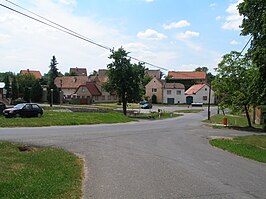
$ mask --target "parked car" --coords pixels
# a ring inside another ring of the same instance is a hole
[[[141,106],[142,109],[151,109],[152,108],[152,104],[149,102],[147,102],[142,105]]]
[[[30,103],[20,103],[22,104],[18,104],[12,108],[6,109],[3,112],[3,114],[6,118],[11,117],[41,117],[43,114],[43,110],[38,104]]]
[[[140,105],[143,105],[149,102],[145,100],[139,102]]]
[[[4,103],[0,102],[0,115],[2,115],[4,109],[6,109],[6,105]]]

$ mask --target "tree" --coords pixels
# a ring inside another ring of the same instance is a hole
[[[131,64],[128,57],[128,53],[121,47],[117,51],[113,51],[109,58],[113,60],[113,63],[108,64],[107,68],[109,69],[107,74],[110,81],[105,85],[105,89],[109,92],[115,91],[118,96],[122,101],[123,107],[123,112],[125,116],[127,113],[127,103],[130,102],[140,101],[142,92],[141,91],[143,86],[144,72],[145,69],[142,63],[135,64]]]
[[[7,72],[4,77],[4,79],[5,87],[4,87],[6,90],[6,98],[10,98],[11,96],[11,88],[10,81],[10,77]]]
[[[253,96],[252,92],[254,84],[252,82],[256,73],[256,68],[252,64],[248,57],[241,56],[240,52],[232,51],[231,53],[223,56],[223,60],[219,64],[216,70],[217,74],[213,83],[213,87],[215,91],[216,95],[220,97],[220,106],[223,108],[229,108],[234,111],[244,110],[248,121],[248,124],[251,128],[251,123],[248,110],[253,101]]]
[[[59,74],[58,69],[57,67],[58,63],[55,57],[56,56],[53,56],[50,63],[50,69],[48,73],[48,91],[47,96],[48,102],[52,103],[51,102],[51,89],[53,89],[53,93],[52,91],[53,97],[53,103],[59,103],[60,99],[59,95],[59,91],[54,82],[55,78],[58,77]]]
[[[249,50],[252,60],[255,65],[258,69],[258,76],[255,90],[256,88],[260,94],[258,99],[261,104],[266,104],[266,47],[266,0],[245,0],[238,5],[239,13],[244,16],[241,27],[242,28],[241,33],[243,36],[250,35],[252,36],[251,44]]]
[[[39,80],[36,80],[33,85],[31,91],[31,100],[34,102],[41,102],[43,91],[43,89],[42,88]]]
[[[18,86],[16,78],[16,76],[13,76],[12,84],[11,85],[12,93],[11,98],[12,96],[12,101],[18,98]]]
[[[202,72],[202,71],[207,73],[207,83],[209,83],[209,85],[212,81],[213,79],[214,81],[215,76],[211,74],[213,73],[209,72],[208,73],[209,69],[206,67],[198,67],[194,70],[197,72]]]
[[[19,92],[19,96],[24,98],[22,99],[26,100],[24,101],[30,102],[31,98],[32,85],[34,84],[36,80],[35,76],[34,76],[31,74],[24,74],[22,75],[18,75],[17,78]]]

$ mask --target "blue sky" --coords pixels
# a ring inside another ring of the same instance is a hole
[[[236,6],[241,0],[169,0],[41,0],[32,0],[18,1],[10,0],[32,11],[74,30],[98,43],[117,49],[122,46],[134,57],[170,70],[181,71],[188,71],[200,66],[207,66],[212,73],[223,55],[233,50],[240,51],[246,43],[249,38],[241,36],[239,27],[242,19],[238,14]],[[90,72],[105,67],[112,60],[108,59],[110,52],[60,32],[19,15],[0,6],[0,54],[1,58],[0,65],[1,72],[7,71],[18,72],[22,69],[32,69],[39,70],[43,73],[47,73],[51,57],[55,55],[59,63],[58,68],[62,73],[68,72],[70,67],[85,67]],[[4,0],[0,0],[2,4],[16,8]],[[157,68],[146,65],[151,69]]]

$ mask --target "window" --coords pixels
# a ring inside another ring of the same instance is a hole
[[[83,86],[82,88],[82,92],[85,92],[85,88]]]
[[[205,92],[206,91],[209,89],[205,88]]]
[[[203,96],[203,100],[206,101],[207,101],[207,96]]]
[[[177,95],[181,95],[181,90],[177,90],[176,93]]]
[[[167,95],[171,95],[171,90],[167,90]]]
[[[156,88],[152,88],[152,92],[155,93],[157,92],[157,89]]]

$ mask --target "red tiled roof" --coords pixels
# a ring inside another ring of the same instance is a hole
[[[63,76],[61,77],[56,77],[55,81],[54,82],[58,88],[61,88],[61,85],[63,89],[75,89],[79,87],[80,85],[85,84],[89,80],[87,76]]]
[[[165,83],[164,86],[165,89],[176,89],[174,88],[181,89],[185,89],[185,86],[183,84],[179,83]]]
[[[77,68],[70,68],[70,73],[74,73],[79,76],[87,76],[87,69],[85,68],[81,68],[75,67]]]
[[[28,70],[22,70],[21,69],[20,74],[24,75],[27,74],[32,74],[36,79],[40,79],[42,76],[40,72],[41,71],[32,70],[26,69]]]
[[[174,79],[206,79],[206,72],[193,72],[191,71],[187,72],[183,71],[185,72],[177,71],[169,71],[168,74],[168,76],[170,76]]]
[[[101,93],[94,82],[88,82],[84,85],[79,86],[82,87],[80,86],[85,86],[91,94],[91,95],[96,96],[100,96],[101,94]]]
[[[207,84],[196,84],[192,86],[184,93],[187,95],[191,95],[195,94],[202,88]]]

